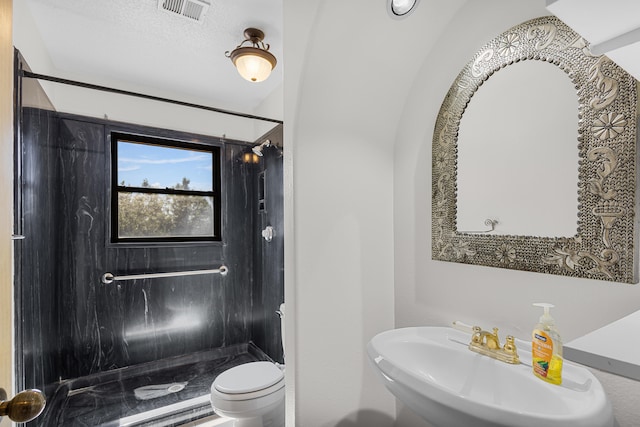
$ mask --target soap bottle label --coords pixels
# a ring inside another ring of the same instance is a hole
[[[547,378],[553,354],[553,342],[550,336],[542,330],[537,329],[533,331],[532,338],[532,360],[533,370],[535,374],[543,378]]]

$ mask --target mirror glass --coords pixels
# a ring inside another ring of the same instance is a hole
[[[522,23],[498,35],[479,50],[456,77],[443,100],[434,128],[432,146],[432,258],[436,260],[627,283],[638,283],[636,213],[638,209],[636,198],[637,177],[636,156],[637,122],[636,79],[605,56],[595,56],[590,52],[588,42],[555,17],[545,16]]]
[[[577,233],[578,210],[578,96],[570,78],[558,67],[545,61],[532,60],[515,63],[496,72],[476,91],[464,112],[458,134],[457,217],[457,231],[472,233],[487,230],[486,219],[497,221],[493,234],[571,237]]]

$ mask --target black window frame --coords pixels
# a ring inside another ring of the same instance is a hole
[[[183,141],[175,139],[162,138],[125,132],[111,131],[110,136],[111,162],[111,192],[110,196],[111,210],[111,226],[110,239],[111,243],[142,243],[157,244],[218,242],[222,241],[222,207],[221,184],[222,167],[221,160],[221,147],[217,145],[204,144],[191,141]],[[213,236],[185,236],[163,237],[119,237],[118,232],[118,195],[123,192],[130,193],[163,194],[169,195],[202,196],[211,197],[213,201]],[[118,184],[118,145],[119,141],[132,143],[136,143],[204,152],[212,154],[212,191],[188,190],[177,190],[169,188],[161,188],[122,186]]]

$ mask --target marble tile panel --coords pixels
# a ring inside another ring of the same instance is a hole
[[[205,383],[213,380],[203,374],[249,360],[242,351],[206,362],[190,359],[204,352],[226,351],[252,341],[266,352],[250,357],[269,358],[282,362],[279,319],[275,313],[284,296],[282,158],[275,149],[268,151],[260,164],[244,163],[243,154],[250,150],[251,144],[157,129],[29,108],[23,109],[20,118],[23,172],[20,185],[25,239],[17,242],[15,248],[18,366],[18,387],[43,389],[50,400],[47,425],[99,425],[155,405],[145,401],[131,400],[132,389],[148,385],[187,381],[185,389],[158,399],[181,401],[202,392]],[[152,135],[221,145],[223,241],[193,245],[118,245],[109,242],[110,180],[109,132],[113,129]],[[117,275],[149,272],[209,269],[224,265],[230,269],[228,275],[191,276],[166,279],[141,279],[105,285],[99,280],[106,271]],[[258,177],[263,171],[267,176],[265,210],[258,210]],[[259,234],[267,224],[276,227],[276,238],[267,244]],[[151,373],[131,374],[152,363]],[[181,369],[175,368],[174,359],[181,359]]]
[[[133,367],[109,371],[61,383],[48,403],[46,411],[37,421],[37,426],[66,426],[70,427],[119,425],[119,419],[147,412],[208,394],[215,377],[229,368],[248,362],[271,359],[254,345],[250,343],[216,350],[151,362]],[[194,414],[188,418],[209,416],[214,412],[209,405],[200,405],[190,409],[167,415],[154,420],[154,425],[172,425],[172,419],[180,417],[180,423],[186,422],[185,415]],[[175,392],[167,391],[171,385],[185,388]],[[157,390],[149,390],[149,386],[157,386]],[[150,397],[155,394],[159,396],[145,399],[140,397]]]

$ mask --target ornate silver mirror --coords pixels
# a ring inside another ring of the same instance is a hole
[[[635,214],[636,206],[636,80],[606,57],[592,55],[585,40],[556,18],[544,17],[526,22],[507,31],[484,46],[457,76],[442,104],[434,129],[432,168],[432,258],[438,260],[630,283],[637,283]],[[502,83],[507,75],[518,75],[514,83]],[[506,93],[518,99],[520,105],[502,97]],[[499,82],[500,93],[492,92]]]

